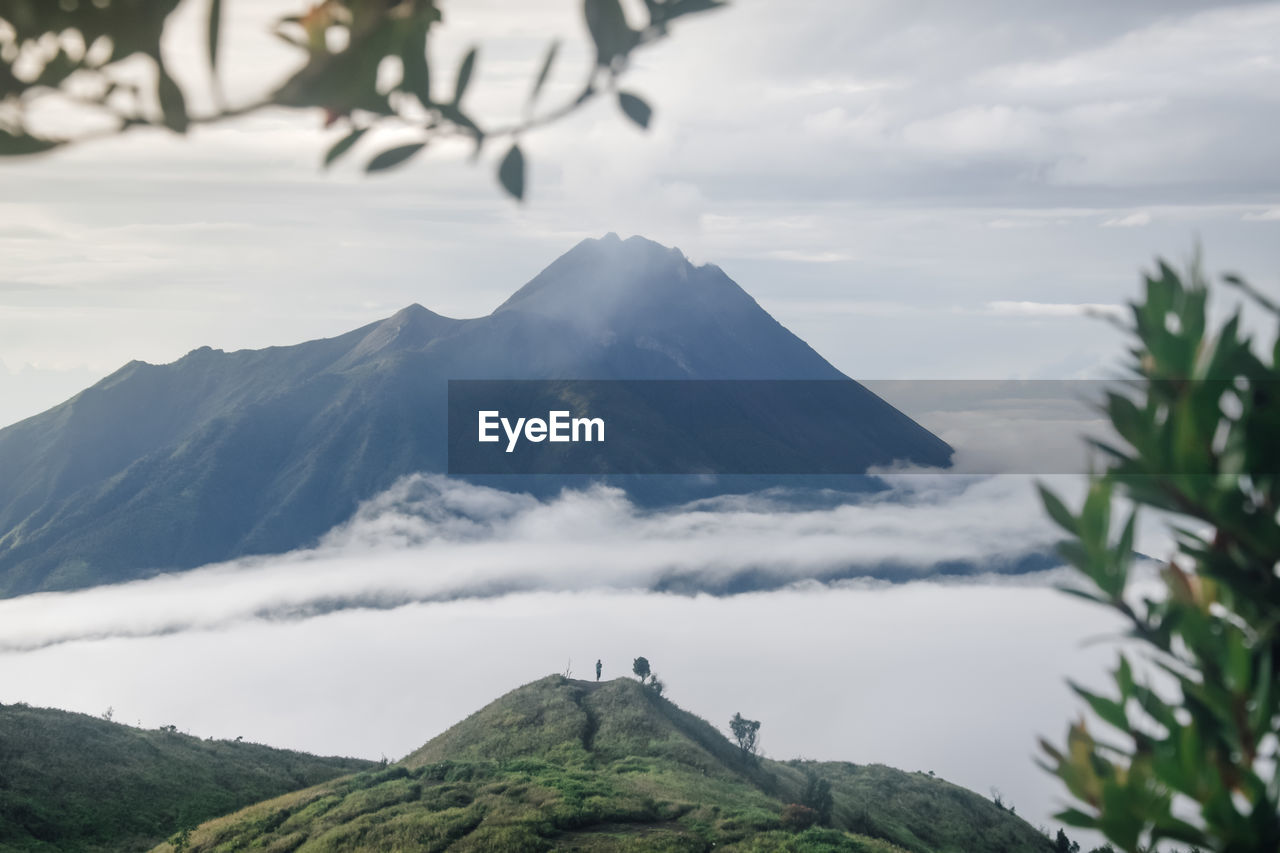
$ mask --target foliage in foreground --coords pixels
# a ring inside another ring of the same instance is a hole
[[[443,19],[440,0],[324,0],[298,3],[298,12],[277,21],[272,32],[297,51],[302,64],[291,74],[269,83],[270,88],[254,100],[229,107],[218,85],[219,59],[223,53],[223,0],[203,0],[206,17],[205,43],[180,46],[189,54],[206,56],[212,81],[213,111],[199,112],[188,107],[193,98],[165,62],[176,46],[161,47],[179,0],[0,0],[0,157],[39,153],[96,137],[118,135],[137,127],[157,127],[184,134],[192,125],[213,123],[271,108],[322,110],[327,126],[341,121],[348,130],[328,151],[323,164],[330,165],[380,128],[414,130],[417,137],[382,150],[366,161],[366,172],[403,165],[440,137],[460,136],[473,142],[477,156],[488,139],[511,139],[497,172],[500,183],[513,197],[524,197],[526,160],[518,141],[521,134],[571,114],[605,91],[614,96],[622,113],[639,127],[647,129],[653,110],[641,96],[616,88],[634,50],[666,37],[673,20],[722,6],[724,0],[645,0],[646,21],[638,29],[629,23],[618,0],[585,0],[582,8],[594,58],[571,98],[548,108],[539,108],[539,96],[554,70],[560,44],[553,42],[533,72],[522,119],[505,125],[479,118],[464,101],[478,66],[478,50],[473,46],[447,77],[431,58],[429,37]],[[51,107],[78,111],[89,130],[77,137],[52,137],[32,127],[32,118]],[[138,60],[149,66],[154,75],[137,75]]]
[[[1093,479],[1082,507],[1074,512],[1050,491],[1042,490],[1047,511],[1070,535],[1061,553],[1090,580],[1092,589],[1080,593],[1118,612],[1126,621],[1144,662],[1138,666],[1122,653],[1107,696],[1075,688],[1109,731],[1098,736],[1083,720],[1070,728],[1065,746],[1044,745],[1050,765],[1080,805],[1061,814],[1063,821],[1100,831],[1122,851],[1143,850],[1167,840],[1222,852],[1280,850],[1280,560],[1280,371],[1280,339],[1264,357],[1243,330],[1239,311],[1212,328],[1206,311],[1210,289],[1196,269],[1184,278],[1163,263],[1146,281],[1145,300],[1133,305],[1132,389],[1109,394],[1105,410],[1125,446],[1098,445],[1110,458],[1108,470]],[[1165,512],[1178,545],[1161,565],[1159,590],[1144,593],[1133,549],[1138,512],[1145,509]],[[1278,307],[1237,278],[1226,278],[1273,316]],[[1116,517],[1122,497],[1133,503],[1122,523]]]

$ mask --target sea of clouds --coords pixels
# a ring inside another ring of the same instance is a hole
[[[1102,610],[1052,588],[1074,579],[1066,568],[1020,575],[937,576],[939,562],[965,560],[978,568],[1049,547],[1058,534],[1044,518],[1030,478],[903,474],[886,477],[889,489],[851,504],[797,510],[782,493],[727,497],[664,509],[641,509],[616,489],[597,487],[540,500],[434,476],[412,476],[372,500],[312,549],[212,566],[121,585],[0,600],[0,700],[77,710],[147,727],[172,724],[200,736],[238,738],[323,753],[398,758],[510,688],[556,671],[589,678],[601,658],[606,678],[628,675],[634,656],[647,655],[675,702],[719,724],[737,711],[763,721],[764,748],[772,756],[877,762],[936,773],[982,793],[995,786],[1031,820],[1046,823],[1061,799],[1057,784],[1033,764],[1037,735],[1059,736],[1080,709],[1063,679],[1099,684],[1116,654],[1112,644],[1086,641],[1116,637],[1122,627]],[[774,588],[727,596],[726,579],[768,572]],[[859,565],[880,570],[891,561],[896,582],[857,576]],[[1139,544],[1150,554],[1166,546],[1149,532]],[[1078,494],[1079,477],[1060,484]]]
[[[904,580],[928,576],[940,564],[966,564],[980,573],[984,566],[1005,566],[1029,553],[1050,553],[1058,534],[1047,521],[1027,478],[907,474],[888,477],[890,488],[856,502],[796,510],[785,492],[730,496],[659,510],[639,508],[620,490],[602,486],[566,491],[548,501],[433,475],[412,475],[364,504],[351,520],[329,532],[316,547],[276,556],[251,558],[125,584],[65,593],[38,594],[0,602],[0,650],[21,650],[75,640],[141,636],[210,629],[247,621],[301,619],[348,608],[390,609],[410,603],[493,597],[522,591],[677,590],[689,594],[784,587],[817,579],[838,582],[869,575]]]

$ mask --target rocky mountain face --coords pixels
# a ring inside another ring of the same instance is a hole
[[[775,320],[716,266],[694,266],[677,251],[637,237],[623,241],[613,234],[581,243],[546,268],[487,317],[451,319],[414,304],[386,319],[336,337],[283,347],[227,352],[201,348],[168,365],[133,362],[55,408],[0,430],[0,596],[85,587],[256,554],[284,552],[310,543],[352,514],[357,505],[411,472],[446,470],[445,399],[449,379],[846,379],[843,374]],[[948,464],[949,447],[869,392],[858,419],[881,423],[892,442],[867,448],[869,460]],[[538,492],[563,483],[526,479],[509,485]]]

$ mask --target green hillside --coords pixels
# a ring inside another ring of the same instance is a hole
[[[204,740],[170,731],[146,731],[80,714],[18,705],[0,706],[0,851],[143,851],[180,829],[249,804],[371,766],[371,762],[341,758],[325,758],[248,743]]]
[[[974,793],[936,778],[878,766],[746,760],[714,727],[628,678],[598,684],[551,676],[515,690],[450,729],[395,765],[343,778],[259,804],[200,826],[184,844],[190,853],[242,850],[300,853],[327,851],[713,851],[824,851],[828,853],[996,853],[1052,850],[1049,840],[1025,822]],[[797,818],[807,813],[789,805],[803,801],[814,777],[827,779],[833,794],[830,826],[803,827]],[[171,853],[184,845],[164,842],[153,853]]]

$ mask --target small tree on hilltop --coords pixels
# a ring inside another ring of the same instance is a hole
[[[1070,840],[1061,827],[1058,831],[1054,844],[1055,853],[1079,853],[1080,847],[1078,843]]]
[[[736,713],[730,722],[730,728],[739,748],[747,760],[755,761],[757,757],[758,743],[758,733],[761,725],[760,721],[746,719],[740,713]]]
[[[643,685],[651,674],[649,661],[645,657],[641,656],[634,659],[633,664],[633,672],[639,679]]]

